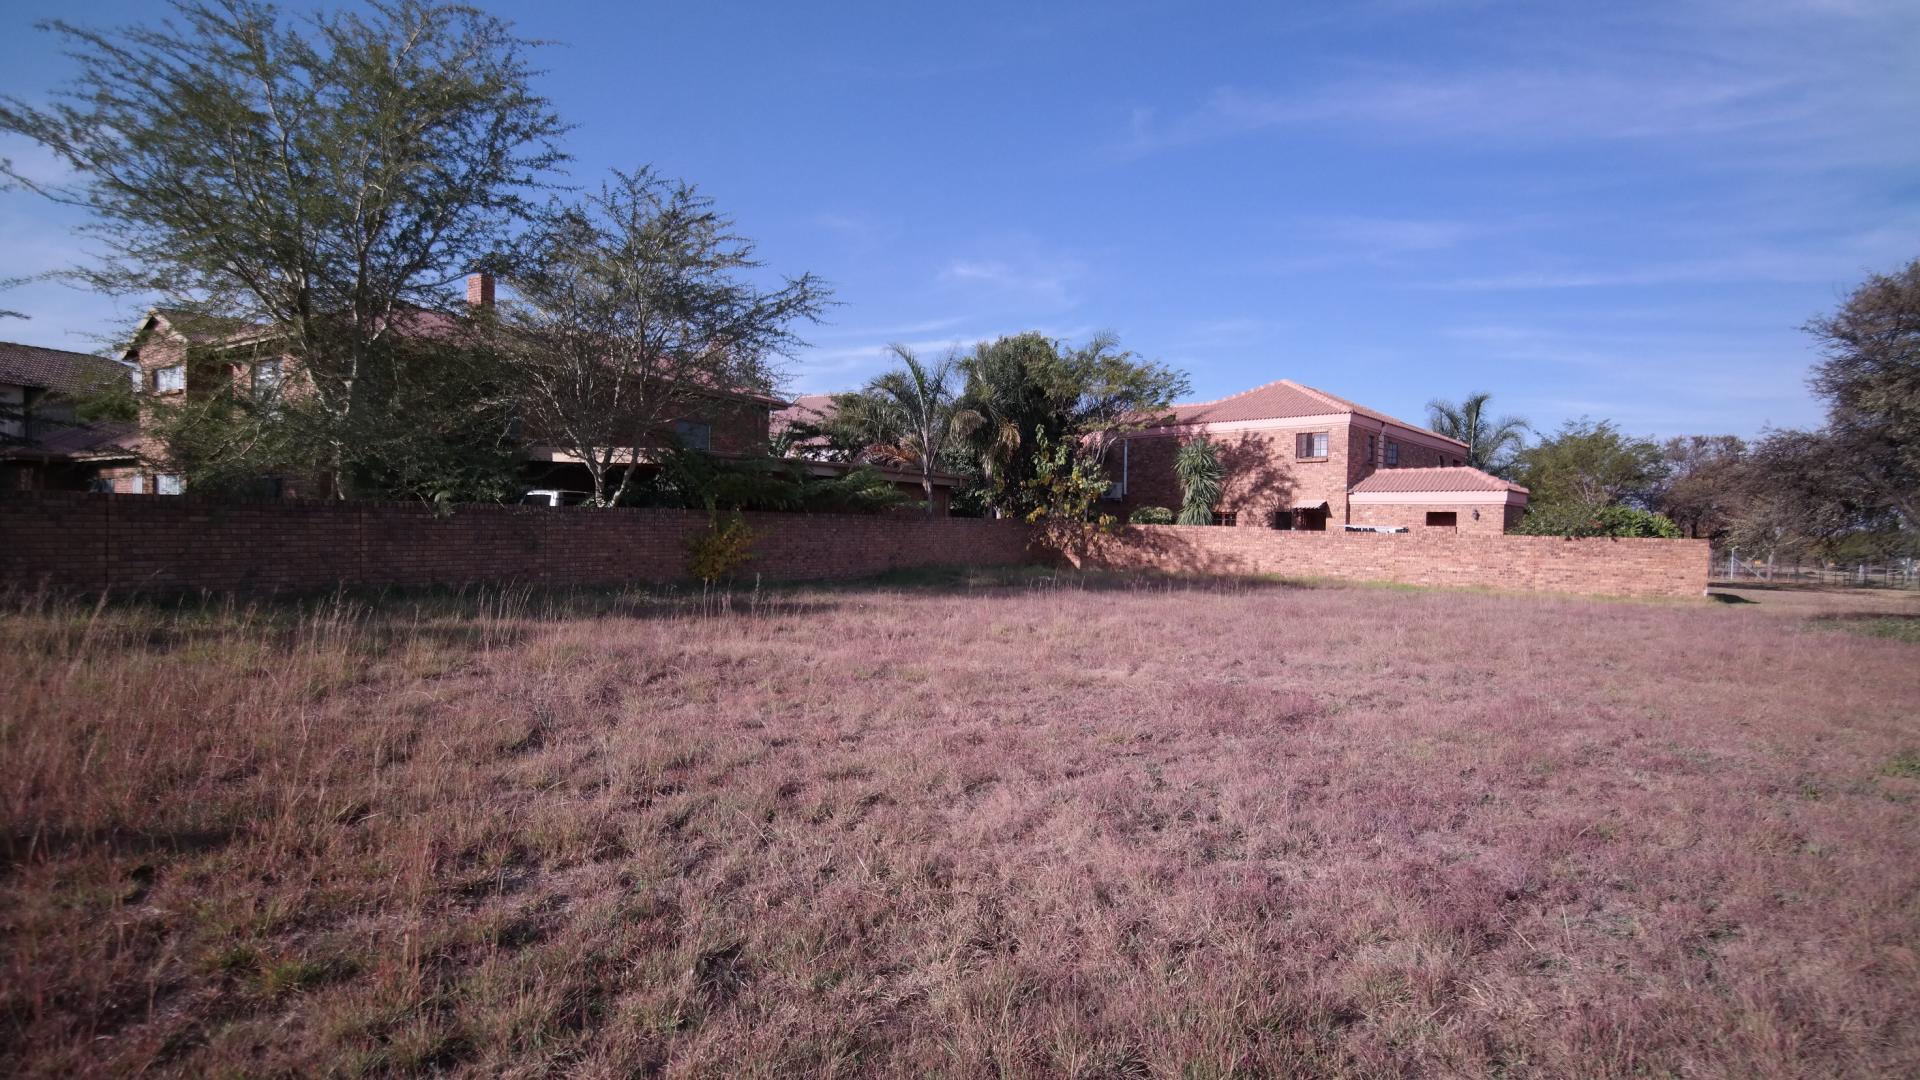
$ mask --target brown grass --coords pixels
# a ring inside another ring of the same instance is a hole
[[[624,595],[428,597],[254,608],[31,605],[1,620],[0,1040],[6,1071],[758,1075],[1897,1075],[1920,1067],[1920,647],[1740,605],[1655,605],[1368,589],[1184,585],[1023,575],[700,599]]]

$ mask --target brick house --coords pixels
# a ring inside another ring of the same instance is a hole
[[[0,341],[0,490],[110,490],[110,481],[102,478],[137,461],[138,452],[131,444],[136,433],[132,425],[82,420],[75,411],[81,397],[102,387],[129,378],[130,369],[111,360],[87,354]]]
[[[1124,518],[1143,505],[1179,509],[1183,496],[1172,465],[1182,444],[1203,436],[1215,443],[1223,470],[1223,495],[1214,509],[1215,524],[1310,531],[1360,526],[1498,533],[1514,525],[1525,511],[1526,489],[1466,465],[1466,444],[1291,380],[1281,380],[1214,401],[1179,405],[1147,428],[1116,439],[1104,458],[1114,483],[1102,511]]]
[[[278,345],[270,328],[157,308],[148,314],[122,356],[144,393],[162,398],[225,393],[257,394],[300,393],[301,379],[296,362]],[[751,391],[700,390],[681,415],[664,426],[655,445],[636,448],[635,456],[642,465],[671,439],[719,456],[747,457],[766,453],[772,412],[789,404],[779,397]],[[566,449],[543,442],[538,432],[527,432],[520,453],[523,477],[529,488],[592,489],[586,466]],[[134,438],[139,460],[111,472],[113,490],[124,493],[180,493],[184,481],[168,465],[162,445],[145,435]],[[326,492],[300,477],[268,479],[267,490],[284,497],[323,496]],[[495,295],[491,275],[470,275],[466,299],[475,306],[491,306]],[[408,333],[433,334],[452,324],[433,312],[411,312]]]

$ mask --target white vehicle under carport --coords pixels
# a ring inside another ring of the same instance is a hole
[[[534,489],[524,492],[519,501],[520,505],[548,507],[558,507],[582,505],[591,499],[591,494],[587,492],[558,489]]]

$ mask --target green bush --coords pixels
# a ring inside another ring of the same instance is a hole
[[[1211,525],[1213,521],[1213,507],[1220,500],[1223,473],[1214,444],[1203,436],[1181,446],[1175,455],[1174,470],[1183,492],[1183,504],[1177,520],[1182,525]]]
[[[781,458],[722,458],[700,451],[675,448],[666,453],[657,474],[632,489],[625,500],[629,505],[688,508],[715,514],[748,511],[844,513],[883,513],[916,503],[873,467],[862,465],[834,477],[812,477],[804,460]]]
[[[705,584],[711,585],[730,578],[752,558],[751,545],[756,536],[737,513],[723,521],[714,520],[707,530],[687,541],[690,574]]]
[[[1578,537],[1603,537],[1680,538],[1681,532],[1673,521],[1661,514],[1619,505],[1547,504],[1531,508],[1514,532],[1523,535]]]
[[[1142,525],[1165,525],[1174,523],[1174,514],[1170,509],[1158,506],[1143,506],[1133,511],[1129,519],[1130,523]]]

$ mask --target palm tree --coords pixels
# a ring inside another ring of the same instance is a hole
[[[888,347],[903,366],[874,377],[858,394],[842,395],[836,402],[836,424],[859,433],[869,459],[919,468],[928,515],[934,512],[932,473],[955,432],[956,396],[952,385],[956,362],[951,354],[930,366],[904,345],[895,344]]]
[[[1502,476],[1511,465],[1513,457],[1524,445],[1525,433],[1532,429],[1523,417],[1503,416],[1496,419],[1487,416],[1486,407],[1492,396],[1489,392],[1471,393],[1457,405],[1440,399],[1428,403],[1429,429],[1468,444],[1467,461],[1473,467]]]
[[[1030,509],[1025,482],[1032,477],[1032,453],[1038,438],[1066,438],[1058,396],[1058,344],[1040,334],[1029,332],[981,343],[958,364],[966,383],[956,413],[956,429],[976,462],[986,486],[986,501],[996,518]]]
[[[1174,471],[1183,491],[1183,504],[1176,523],[1183,525],[1211,525],[1213,521],[1213,508],[1220,498],[1222,489],[1222,472],[1214,444],[1203,436],[1181,445],[1175,456]]]

